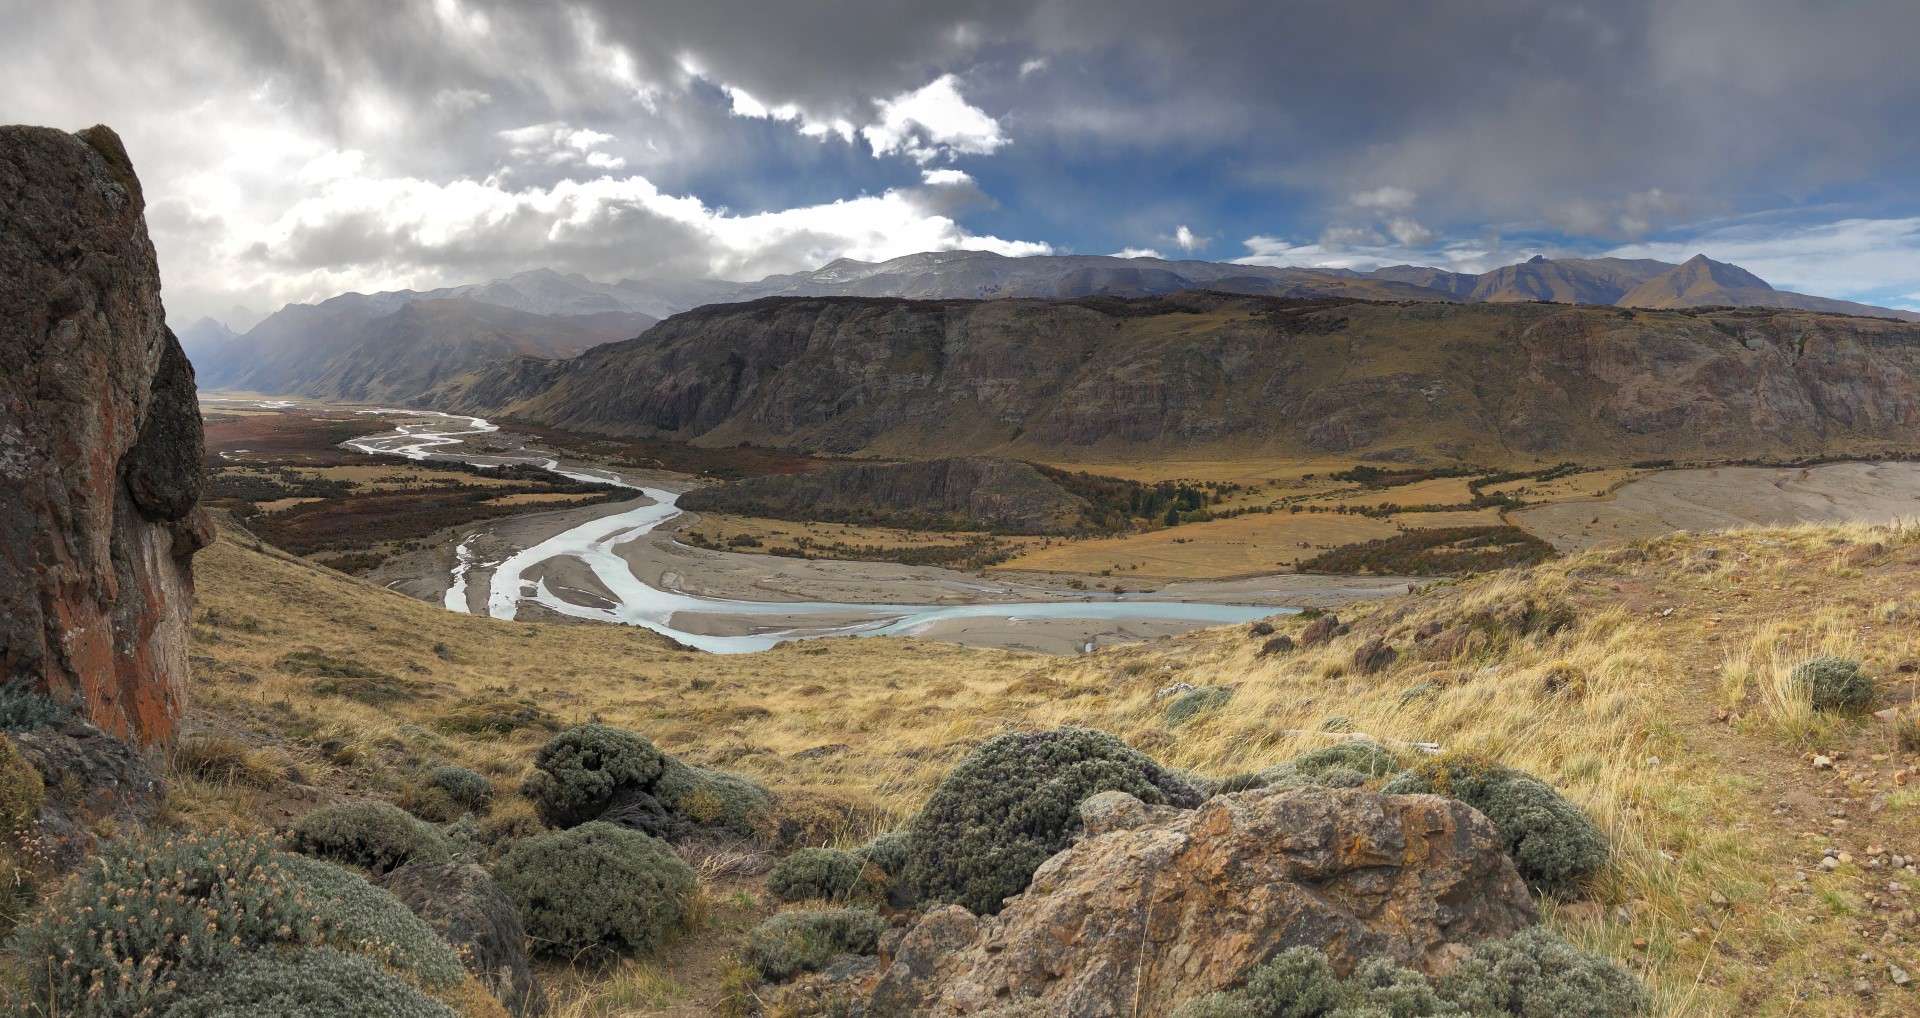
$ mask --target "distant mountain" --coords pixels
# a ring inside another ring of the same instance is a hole
[[[314,305],[288,305],[245,334],[222,339],[216,330],[196,328],[196,342],[187,347],[202,389],[226,389],[354,401],[394,401],[410,399],[464,372],[504,359],[554,359],[572,357],[596,345],[639,335],[658,320],[651,316],[621,309],[574,315],[539,314],[465,297],[424,297],[395,302],[391,294],[372,295],[348,294]]]
[[[738,283],[717,280],[597,282],[581,275],[538,269],[487,282],[433,290],[341,295],[316,305],[289,305],[240,336],[210,318],[179,330],[183,345],[199,371],[201,387],[359,399],[387,390],[396,398],[421,395],[401,389],[401,379],[432,378],[435,383],[479,367],[502,349],[516,356],[564,357],[599,342],[631,337],[657,320],[706,304],[741,303],[769,297],[892,297],[918,300],[1111,297],[1143,298],[1201,289],[1263,297],[1471,303],[1546,302],[1660,308],[1723,306],[1773,307],[1920,321],[1920,314],[1776,290],[1748,271],[1698,256],[1681,266],[1650,259],[1533,259],[1476,275],[1405,264],[1364,272],[1163,259],[1081,255],[1010,257],[977,250],[919,253],[874,263],[841,258],[815,270]],[[528,317],[508,319],[474,310],[419,316],[389,327],[412,338],[406,344],[365,349],[374,362],[347,370],[335,360],[370,333],[371,321],[417,303],[451,301],[519,312]],[[480,376],[479,384],[501,384],[498,373]]]
[[[1682,264],[1648,279],[1618,300],[1622,306],[1653,308],[1677,308],[1711,306],[1764,307],[1795,309],[1920,321],[1920,313],[1881,308],[1852,302],[1778,290],[1757,276],[1737,266],[1712,260],[1703,255],[1697,255]]]
[[[1448,300],[1448,293],[1391,278],[1372,278],[1346,270],[1273,267],[1200,261],[1077,255],[1012,257],[977,250],[916,253],[876,264],[842,258],[811,272],[772,276],[737,288],[725,299],[734,303],[772,296],[860,296],[929,299],[981,299],[1022,297],[1058,299],[1095,295],[1147,297],[1199,288],[1272,296],[1305,297],[1331,296],[1386,300]]]
[[[349,400],[398,400],[414,397],[451,377],[501,358],[569,358],[595,345],[636,336],[664,316],[736,285],[701,282],[644,283],[628,280],[608,285],[542,268],[486,283],[431,290],[344,294],[315,305],[289,304],[239,336],[216,320],[206,317],[182,330],[182,344],[196,368],[200,387]]]

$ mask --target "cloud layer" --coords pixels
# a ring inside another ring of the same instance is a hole
[[[1151,0],[978,0],[876,7],[870,0],[710,0],[694,5],[610,0],[185,0],[163,5],[130,0],[1,1],[0,120],[120,129],[145,179],[175,315],[396,285],[428,286],[543,265],[601,276],[758,274],[930,248],[1109,251],[1336,265],[1424,262],[1467,268],[1531,253],[1707,253],[1745,264],[1781,285],[1854,298],[1917,301],[1920,133],[1907,123],[1920,101],[1910,42],[1920,35],[1920,5],[1771,0],[1475,0],[1416,6],[1385,1],[1166,4]]]

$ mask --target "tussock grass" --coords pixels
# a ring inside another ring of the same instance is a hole
[[[1849,525],[1679,536],[1579,554],[1536,567],[1434,585],[1415,596],[1339,612],[1354,631],[1322,647],[1263,657],[1241,626],[1062,659],[894,639],[834,639],[739,657],[686,653],[640,630],[473,619],[370,587],[290,557],[223,539],[197,560],[201,606],[260,618],[257,632],[226,628],[199,646],[198,711],[280,733],[303,758],[324,760],[318,780],[374,792],[425,765],[463,763],[512,786],[549,730],[543,725],[483,734],[437,723],[467,703],[514,703],[553,725],[598,720],[642,733],[691,764],[737,770],[766,785],[800,832],[792,843],[849,848],[898,825],[972,746],[1003,732],[1076,724],[1108,730],[1165,763],[1215,778],[1259,770],[1348,736],[1323,728],[1333,717],[1408,754],[1418,742],[1485,754],[1546,781],[1586,811],[1613,841],[1612,863],[1581,903],[1545,903],[1550,923],[1575,944],[1626,963],[1650,983],[1661,1015],[1893,1015],[1893,990],[1866,1004],[1846,993],[1866,952],[1920,972],[1919,928],[1866,901],[1874,879],[1859,871],[1817,872],[1821,846],[1860,851],[1868,838],[1920,855],[1920,794],[1887,785],[1895,734],[1870,718],[1808,716],[1786,678],[1794,664],[1818,653],[1842,653],[1883,678],[1917,650],[1911,600],[1920,528]],[[662,996],[649,969],[561,986],[559,1014],[702,1013],[715,988],[675,969],[684,998]],[[419,682],[433,694],[380,707],[314,693],[310,680],[272,667],[292,647],[309,647]],[[1161,690],[1178,683],[1234,687],[1232,700],[1169,730]],[[1453,660],[1425,660],[1414,631],[1433,623],[1470,625],[1481,636]],[[764,858],[743,847],[699,860],[704,885],[750,880]],[[1377,636],[1403,651],[1392,667],[1370,676],[1353,671],[1353,651]],[[1847,750],[1858,770],[1844,780],[1814,773],[1800,755]],[[1515,624],[1530,601],[1538,618],[1563,605],[1575,623],[1552,633]],[[241,810],[258,791],[238,783],[194,792]],[[1839,578],[1825,571],[1834,560],[1865,562]],[[1824,809],[1845,810],[1850,827],[1832,827]],[[519,798],[496,796],[495,823]],[[1791,792],[1805,799],[1784,814],[1775,805]],[[1799,891],[1793,871],[1816,870]]]

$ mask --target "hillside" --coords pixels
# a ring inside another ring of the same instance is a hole
[[[1546,906],[1550,925],[1578,944],[1625,962],[1657,992],[1656,1015],[1895,1015],[1906,1005],[1886,966],[1916,971],[1916,913],[1889,886],[1884,854],[1920,846],[1920,801],[1902,787],[1915,758],[1879,723],[1816,715],[1779,696],[1784,666],[1823,649],[1860,658],[1896,705],[1913,695],[1903,673],[1917,620],[1904,606],[1920,569],[1912,532],[1857,527],[1795,529],[1673,539],[1579,555],[1526,572],[1495,574],[1362,610],[1350,635],[1310,651],[1269,655],[1242,629],[1221,629],[1064,660],[887,638],[818,641],[745,657],[687,654],[640,630],[501,622],[449,613],[224,534],[199,560],[194,739],[240,746],[239,771],[175,773],[175,809],[191,825],[257,828],[337,796],[397,785],[422,758],[483,768],[510,790],[553,725],[594,717],[640,732],[692,763],[736,769],[767,785],[826,842],[856,843],[913,810],[966,749],[997,733],[1071,723],[1105,728],[1172,764],[1217,776],[1255,769],[1326,742],[1330,717],[1370,735],[1487,752],[1548,779],[1598,820],[1614,844],[1614,863],[1589,901]],[[610,1003],[644,978],[664,1016],[715,1013],[726,953],[767,904],[742,850],[710,858],[704,883],[718,910],[707,930],[658,959],[587,979],[558,964],[541,970],[561,1003]],[[1187,724],[1168,724],[1158,690],[1179,682],[1232,688],[1231,699]],[[1464,618],[1485,620],[1485,635],[1450,661],[1424,652],[1415,631]],[[1378,634],[1401,653],[1378,675],[1353,672],[1354,651]],[[1513,628],[1524,604],[1566,612],[1573,626],[1554,634]],[[387,678],[329,683],[302,660]],[[520,718],[496,733],[461,718]],[[1810,768],[1802,752],[1827,753],[1834,769]],[[1824,850],[1848,853],[1832,868],[1820,866]],[[277,776],[289,766],[304,775],[300,786]]]
[[[1906,449],[1920,408],[1920,326],[1875,319],[1752,310],[1652,311],[1514,303],[1390,304],[1185,294],[1143,299],[933,301],[863,298],[772,299],[706,307],[671,318],[635,340],[598,347],[571,361],[502,363],[446,386],[431,398],[439,408],[505,416],[583,432],[668,436],[716,446],[742,442],[812,451],[918,457],[981,454],[1069,463],[1208,453],[1515,465],[1536,463],[1789,457]]]
[[[894,464],[835,464],[803,474],[777,474],[698,489],[683,495],[678,504],[688,510],[787,520],[837,522],[931,530],[992,530],[1025,533],[1062,533],[1090,527],[1093,506],[1028,464],[981,457],[963,457]]]
[[[537,314],[463,296],[391,302],[350,294],[315,305],[290,305],[243,335],[219,337],[210,327],[200,332],[210,343],[190,351],[202,388],[239,390],[349,401],[402,401],[481,365],[509,358],[568,358],[599,344],[635,336],[656,321],[650,316],[617,309],[570,315]]]

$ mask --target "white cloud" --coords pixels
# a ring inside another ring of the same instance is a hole
[[[951,185],[968,184],[973,182],[973,178],[962,170],[951,168],[936,168],[923,170],[922,175],[923,182],[929,185]]]
[[[1914,307],[1920,299],[1913,291],[1920,274],[1920,217],[1878,219],[1852,218],[1826,223],[1785,222],[1776,217],[1749,217],[1743,220],[1712,226],[1680,240],[1623,245],[1607,253],[1621,257],[1649,257],[1678,262],[1698,253],[1747,268],[1778,288],[1872,303],[1905,302],[1904,307]]]
[[[967,103],[957,89],[957,76],[947,73],[920,89],[878,102],[880,114],[876,122],[860,129],[876,156],[902,153],[923,164],[943,154],[950,158],[960,154],[991,154],[1009,142],[996,121],[980,109]]]
[[[1210,242],[1210,238],[1197,236],[1193,233],[1187,225],[1183,224],[1176,229],[1173,239],[1174,243],[1187,252],[1192,253],[1203,248]]]
[[[274,302],[321,299],[341,291],[446,285],[522,268],[529,251],[543,264],[601,275],[677,275],[745,279],[811,268],[840,257],[878,261],[920,251],[968,249],[1018,256],[1052,253],[1049,245],[972,234],[939,210],[947,188],[973,189],[972,179],[957,171],[933,170],[925,190],[908,188],[817,205],[741,216],[708,206],[693,196],[665,194],[643,176],[561,181],[550,187],[511,188],[500,178],[439,183],[415,178],[344,175],[331,178],[270,223],[229,236],[205,269],[242,283],[234,289],[267,294]]]
[[[509,156],[516,159],[553,165],[580,163],[603,169],[619,168],[625,165],[625,159],[594,150],[615,138],[611,135],[587,129],[576,129],[560,121],[499,131],[499,136],[509,143]]]
[[[1349,204],[1361,208],[1378,209],[1388,211],[1403,211],[1411,209],[1417,198],[1417,194],[1409,189],[1389,185],[1374,190],[1357,193],[1350,196]]]
[[[1034,58],[1024,61],[1021,65],[1018,73],[1022,79],[1045,69],[1048,65],[1048,61],[1044,58]]]
[[[1434,233],[1410,217],[1399,216],[1389,219],[1386,223],[1387,230],[1397,243],[1403,246],[1417,246],[1426,244],[1436,237]]]
[[[849,143],[853,141],[854,127],[850,122],[839,118],[827,121],[816,120],[810,117],[797,105],[791,102],[769,107],[742,88],[722,83],[719,88],[730,98],[732,116],[767,119],[798,124],[797,129],[802,135],[824,140],[829,135],[836,136]]]
[[[1112,257],[1125,258],[1149,258],[1158,259],[1162,257],[1161,253],[1157,250],[1152,248],[1126,247],[1115,253]]]
[[[1495,243],[1456,241],[1439,246],[1416,249],[1388,245],[1385,238],[1367,231],[1330,230],[1318,242],[1302,244],[1267,235],[1252,236],[1243,241],[1249,253],[1231,261],[1235,263],[1281,267],[1336,268],[1367,271],[1389,265],[1412,264],[1431,266],[1457,272],[1478,273],[1526,259],[1536,253],[1557,254],[1530,249],[1506,249]]]

